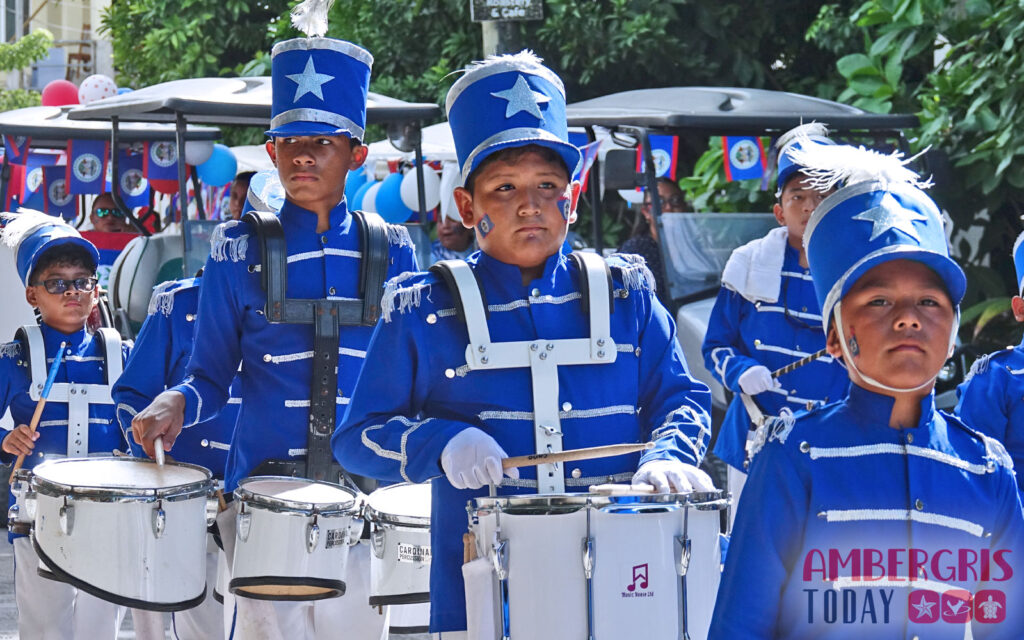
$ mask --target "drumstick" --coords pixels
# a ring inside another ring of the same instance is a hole
[[[777,378],[794,370],[812,362],[815,360],[828,354],[827,347],[820,350],[791,363],[770,373],[772,378]]]
[[[46,382],[43,388],[31,419],[29,427],[31,433],[35,433],[48,397],[64,354],[64,350],[67,345],[67,342],[62,342],[56,355],[49,371]],[[9,483],[13,484],[15,478],[15,474],[23,465],[25,458],[25,454],[19,454],[10,476]]]
[[[625,455],[654,448],[653,442],[640,443],[609,445],[569,450],[558,452],[534,454],[523,456],[510,457],[502,459],[502,469],[508,469],[518,467],[582,460]]]
[[[464,552],[464,564],[471,562],[477,558],[475,535],[473,532],[468,532],[463,534]]]
[[[162,467],[165,463],[165,454],[163,446],[163,441],[162,436],[157,436],[154,440],[154,446],[155,460],[158,465]]]

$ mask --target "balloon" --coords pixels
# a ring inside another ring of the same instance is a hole
[[[365,195],[371,187],[378,183],[373,180],[367,180],[354,194],[352,198],[347,202],[349,210],[361,210],[365,201]]]
[[[52,81],[45,86],[41,95],[41,104],[44,106],[62,106],[79,104],[79,94],[78,87],[66,80],[62,79],[58,79]]]
[[[400,193],[402,203],[412,211],[419,211],[418,180],[418,175],[415,168],[406,174],[402,180]],[[440,204],[440,180],[434,169],[424,166],[424,186],[426,210],[432,210]]]
[[[370,187],[363,195],[361,206],[362,211],[372,213],[377,213],[376,198],[383,182],[374,182]]]
[[[349,172],[346,179],[345,194],[350,210],[359,208],[353,204],[356,194],[364,184],[368,182],[366,171],[362,169]]]
[[[237,161],[234,155],[227,146],[220,144],[215,144],[211,155],[208,160],[197,167],[198,175],[203,184],[218,187],[226,185],[234,179],[237,171]]]
[[[186,141],[185,146],[185,155],[186,163],[197,167],[207,161],[213,153],[214,145],[213,141]]]
[[[128,87],[119,87],[117,90],[117,95],[121,95],[132,92],[134,90]]]
[[[396,224],[405,222],[413,215],[413,211],[403,204],[400,191],[404,175],[398,173],[393,173],[382,182],[375,201],[377,211],[387,222]]]
[[[638,191],[634,189],[623,189],[618,191],[618,195],[631,204],[638,204],[643,202],[644,195],[642,191]]]
[[[94,74],[83,80],[78,90],[78,100],[80,104],[86,105],[99,100],[117,95],[118,90],[115,82],[110,77],[100,74]]]

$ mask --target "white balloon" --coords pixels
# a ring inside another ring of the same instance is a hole
[[[186,141],[185,146],[185,160],[189,165],[196,166],[203,164],[212,156],[215,144],[211,141]]]
[[[117,95],[117,86],[114,80],[105,75],[99,74],[94,74],[82,81],[78,91],[79,103],[83,106],[99,100]]]
[[[361,206],[361,210],[365,212],[377,213],[376,196],[381,186],[382,182],[378,182],[372,186],[365,192]]]
[[[400,187],[401,200],[405,206],[414,211],[419,211],[418,180],[417,172],[414,168],[403,177]],[[440,189],[440,179],[435,171],[429,167],[424,167],[424,187],[426,210],[432,210],[438,206],[441,198]]]
[[[630,204],[638,204],[643,202],[644,194],[642,191],[638,191],[634,189],[623,189],[618,191],[619,195]]]

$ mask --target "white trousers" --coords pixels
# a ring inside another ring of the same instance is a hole
[[[228,600],[225,593],[225,637],[229,640],[385,640],[388,624],[387,607],[382,611],[368,605],[370,548],[368,544],[360,543],[350,549],[345,579],[346,593],[342,597],[312,601],[270,601],[234,596],[234,616],[229,616],[227,609]],[[230,508],[221,513],[217,518],[227,559],[233,558],[236,529],[237,502],[233,502]]]
[[[18,610],[19,636],[24,639],[43,640],[115,640],[126,609],[83,592],[68,584],[39,576],[37,572],[39,560],[28,537],[19,537],[14,540],[15,574],[15,593]]]

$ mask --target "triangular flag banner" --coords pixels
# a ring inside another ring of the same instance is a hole
[[[43,167],[55,165],[58,159],[58,155],[53,153],[45,153],[33,151],[29,151],[25,170],[23,195],[21,199],[21,206],[41,211],[46,207],[43,183]]]
[[[124,148],[119,151],[119,161],[118,192],[125,206],[132,209],[149,204],[149,185],[143,173],[144,155],[141,149],[137,151],[130,148]]]
[[[45,195],[44,212],[51,215],[60,216],[66,219],[72,219],[78,216],[78,200],[75,195],[68,192],[65,166],[48,166],[43,168],[43,184]]]
[[[580,171],[574,179],[580,181],[582,190],[586,191],[589,177],[589,173],[598,155],[602,140],[598,140],[580,147],[582,158]]]
[[[4,210],[9,211],[15,211],[20,204],[23,197],[23,193],[25,178],[25,166],[21,164],[9,164],[10,173],[7,184],[7,197],[4,203]]]
[[[21,136],[4,135],[3,138],[5,155],[9,163],[14,164],[25,164],[28,150],[31,143],[31,137]]]
[[[721,138],[724,152],[724,168],[727,181],[759,179],[764,175],[767,161],[765,150],[760,137],[742,136],[730,136]]]
[[[678,140],[677,136],[661,135],[649,135],[649,141],[655,165],[655,176],[676,180],[676,176],[678,161]],[[642,149],[638,147],[636,166],[638,173],[643,173],[646,169]]]
[[[99,194],[105,192],[105,179],[109,157],[109,142],[98,140],[70,140],[68,144],[68,155],[70,160],[66,168],[66,177],[69,193],[76,194]]]
[[[177,170],[177,147],[173,141],[146,142],[143,172],[151,187],[159,193],[172,194],[178,191]]]

